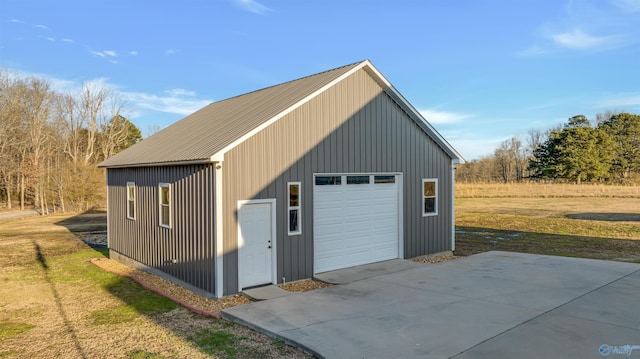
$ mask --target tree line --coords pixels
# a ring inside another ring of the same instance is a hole
[[[103,203],[105,196],[105,183],[103,171],[97,168],[96,164],[142,139],[139,129],[122,115],[126,104],[106,87],[94,82],[85,83],[80,90],[72,93],[63,93],[53,90],[51,84],[40,78],[0,70],[0,207],[4,205],[9,208],[18,204],[22,210],[26,206],[38,208],[44,215],[52,209],[57,211],[86,210]]]
[[[525,180],[571,181],[579,184],[583,182],[602,182],[626,184],[640,184],[640,115],[608,112],[596,115],[595,122],[582,115],[573,116],[563,125],[544,131],[536,129],[528,132],[524,142],[521,136],[515,136],[502,142],[491,155],[459,166],[456,175],[457,180],[463,182],[517,182]]]

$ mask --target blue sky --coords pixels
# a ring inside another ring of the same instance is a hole
[[[545,130],[562,123],[575,114],[583,114],[590,118],[606,110],[640,113],[640,0],[474,0],[462,1],[440,0],[321,0],[295,0],[73,1],[1,0],[0,5],[0,68],[46,78],[58,91],[75,91],[88,81],[101,82],[128,103],[127,117],[146,134],[154,127],[162,128],[212,102],[368,58],[467,160],[491,154],[500,142],[518,134],[524,139],[531,128]]]

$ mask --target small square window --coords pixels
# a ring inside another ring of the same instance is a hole
[[[302,233],[301,226],[301,182],[288,182],[288,199],[289,197],[288,206],[288,235],[298,235]]]
[[[423,179],[422,182],[422,216],[430,216],[437,215],[437,179]]]

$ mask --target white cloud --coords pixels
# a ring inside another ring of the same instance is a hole
[[[34,25],[34,27],[47,30],[50,29],[47,26],[39,24],[35,24],[37,25]]]
[[[131,51],[130,50],[129,55],[133,56],[137,56],[139,54],[138,51]]]
[[[419,111],[422,115],[429,123],[436,124],[445,124],[456,123],[473,116],[469,114],[451,112],[441,111],[431,109],[427,109]]]
[[[611,98],[604,100],[599,103],[599,107],[618,109],[624,110],[624,107],[640,107],[640,93],[624,93],[626,94],[621,94]]]
[[[119,92],[134,108],[143,109],[161,112],[177,114],[185,116],[194,112],[211,103],[211,100],[188,99],[182,98],[181,94],[177,96],[170,94],[167,96],[159,96],[151,94],[136,92]],[[164,93],[170,93],[170,89]],[[186,91],[188,93],[192,92]]]
[[[76,42],[72,39],[68,38],[65,38],[61,41],[65,42],[72,43]]]
[[[193,91],[188,91],[184,89],[180,88],[175,88],[177,89],[166,90],[163,92],[173,97],[186,96],[192,97],[196,95],[197,94]]]
[[[176,54],[177,51],[172,49],[167,50],[165,51],[165,55],[172,55]]]
[[[45,37],[45,39],[51,42],[55,42],[55,38],[49,37]]]
[[[106,55],[104,53],[95,51],[89,50],[89,54],[90,53],[94,55],[102,58],[106,57]]]
[[[9,21],[9,22],[14,23],[24,23],[23,21],[16,19],[12,19],[10,20]]]
[[[117,57],[117,53],[115,51],[109,50],[101,51],[103,52],[98,51],[88,50],[88,52],[98,57],[107,59],[112,63],[117,63],[117,61],[113,58]]]
[[[616,6],[622,10],[626,12],[640,12],[640,0],[612,0],[612,3]]]
[[[263,15],[269,12],[274,11],[273,10],[261,4],[254,0],[233,0],[233,3],[240,8],[246,11],[257,14]]]
[[[599,47],[608,44],[615,40],[615,36],[592,36],[583,32],[581,29],[574,29],[574,31],[551,35],[551,39],[557,44],[561,46],[576,49],[587,49]]]

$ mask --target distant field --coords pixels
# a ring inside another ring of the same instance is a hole
[[[640,187],[625,186],[526,183],[522,184],[456,184],[456,253],[466,255],[491,250],[501,250],[605,259],[640,262]]]
[[[571,183],[555,184],[530,182],[532,183],[511,183],[507,184],[497,183],[460,183],[456,184],[456,198],[497,198],[514,197],[519,198],[523,197],[528,198],[534,197],[539,198],[586,198],[595,197],[618,198],[635,198],[640,199],[640,186],[616,186],[600,184],[583,184],[579,185]]]

